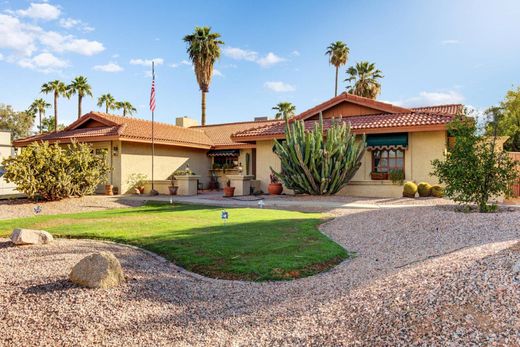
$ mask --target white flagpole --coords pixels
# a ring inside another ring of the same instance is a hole
[[[152,125],[151,123],[152,129],[152,136],[151,134],[152,142],[152,163],[151,172],[152,184],[151,182],[152,187],[151,191],[151,195],[157,195],[158,193],[154,188],[154,157],[155,153],[154,134],[154,116],[155,104],[153,108],[152,106]],[[154,61],[152,61],[152,73],[153,85],[154,91],[153,89],[154,97],[154,103],[155,101],[155,80],[154,65]]]

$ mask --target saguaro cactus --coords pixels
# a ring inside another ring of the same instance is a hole
[[[305,193],[313,195],[334,195],[349,182],[361,165],[361,160],[364,154],[366,145],[364,134],[361,141],[356,141],[355,136],[351,133],[350,126],[346,122],[333,120],[330,128],[324,133],[322,116],[320,112],[320,118],[312,130],[306,132],[303,120],[290,123],[286,119],[285,141],[275,141],[274,151],[281,160],[281,172],[276,172],[271,166],[271,171],[283,182],[286,187],[293,190],[297,193]]]

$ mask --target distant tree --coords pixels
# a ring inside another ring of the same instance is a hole
[[[78,118],[80,118],[82,114],[82,100],[84,96],[92,96],[92,92],[91,87],[88,83],[86,77],[82,76],[77,76],[71,83],[68,87],[68,91],[71,95],[78,94]]]
[[[0,104],[0,129],[4,129],[10,131],[13,139],[29,136],[34,123],[35,114],[29,110],[30,111],[21,111],[21,112],[13,110],[12,106],[3,104]]]
[[[44,118],[46,110],[46,109],[51,107],[51,105],[41,98],[39,98],[34,100],[29,109],[34,113],[38,113],[39,117],[39,123],[38,128],[40,133],[42,133],[42,115]]]
[[[101,95],[98,99],[97,104],[98,107],[102,107],[104,103],[105,107],[105,113],[109,113],[109,110],[112,110],[116,108],[116,101],[114,97],[109,93]]]
[[[55,121],[53,116],[48,116],[50,117],[45,117],[42,119],[41,132],[51,132],[55,131]],[[63,130],[66,126],[65,125],[60,123],[58,126],[57,130],[59,131]]]
[[[508,91],[504,99],[499,106],[489,108],[486,112],[490,120],[490,121],[486,127],[486,132],[489,136],[493,133],[496,124],[497,134],[500,136],[509,136],[509,138],[504,145],[504,148],[509,151],[520,152],[520,87]]]
[[[218,33],[212,33],[210,27],[196,27],[193,33],[185,36],[183,40],[188,44],[187,52],[193,63],[195,73],[201,92],[201,125],[206,125],[206,94],[209,90],[209,85],[210,85],[213,72],[213,65],[220,57],[221,51],[219,46],[224,44],[224,42],[218,39],[222,36]]]
[[[288,119],[294,116],[295,114],[296,107],[290,102],[281,102],[271,109],[278,111],[275,115],[275,119]]]
[[[128,115],[132,115],[137,111],[136,109],[130,102],[126,101],[120,101],[115,103],[115,108],[119,110],[122,109],[123,111],[123,117],[126,117],[127,113]]]
[[[383,78],[382,71],[376,68],[374,63],[370,63],[366,61],[360,61],[354,66],[347,69],[347,73],[350,77],[345,80],[351,84],[347,87],[347,91],[352,94],[372,99],[375,99],[381,93],[381,86],[379,79]]]
[[[63,82],[58,80],[54,80],[49,82],[42,85],[41,90],[42,93],[48,94],[52,93],[54,97],[54,118],[55,124],[54,129],[58,128],[58,106],[57,102],[59,97],[63,96],[69,99],[70,95],[68,92],[67,87]]]
[[[338,86],[338,75],[340,66],[344,65],[347,63],[349,52],[350,52],[348,47],[343,41],[337,41],[332,43],[328,46],[326,51],[326,55],[329,55],[329,63],[335,67],[335,96],[337,96]]]

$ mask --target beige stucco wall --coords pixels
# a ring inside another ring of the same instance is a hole
[[[207,155],[207,150],[172,146],[155,145],[154,179],[159,180],[166,180],[172,173],[178,169],[184,169],[188,163],[190,169],[197,174],[201,176],[201,182],[206,186],[209,181],[209,172],[211,160]],[[129,191],[128,182],[128,177],[133,173],[141,173],[147,175],[151,180],[151,145],[138,143],[123,142],[121,154],[121,167],[120,184],[122,193],[126,193]]]
[[[11,155],[11,133],[7,131],[0,131],[0,162]]]
[[[437,180],[429,175],[432,170],[431,161],[437,158],[442,158],[446,147],[446,131],[437,131],[435,132],[421,132],[409,133],[409,144],[408,148],[405,152],[405,180],[409,180],[418,182],[425,181],[432,183],[437,183]],[[366,151],[360,168],[348,186],[338,193],[338,195],[366,196],[371,197],[398,197],[402,196],[402,187],[394,184],[390,181],[381,181],[371,180],[370,175],[372,167],[371,151]],[[259,141],[257,144],[257,179],[261,180],[261,189],[266,193],[270,173],[269,166],[271,166],[276,170],[280,170],[280,161],[276,155],[272,152],[273,141]]]
[[[107,178],[107,183],[111,184],[116,188],[120,189],[121,185],[121,160],[120,151],[121,145],[119,141],[106,141],[102,142],[95,142],[89,143],[92,147],[95,152],[97,148],[98,149],[107,149],[107,159],[108,163],[112,169],[110,173]],[[103,184],[99,185],[96,191],[98,193],[103,193],[105,181]],[[117,151],[113,150],[117,147]]]

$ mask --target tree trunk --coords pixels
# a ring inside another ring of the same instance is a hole
[[[201,124],[203,127],[206,123],[206,92],[202,91],[201,94],[202,92],[201,109],[202,107],[201,114]]]
[[[108,102],[104,103],[106,104],[106,112],[104,112],[108,114],[108,110],[109,110],[108,106]]]
[[[54,132],[57,132],[58,122],[58,114],[57,105],[58,95],[55,91],[54,98]]]
[[[123,108],[123,117],[126,117],[126,108]]]
[[[335,97],[337,96],[338,84],[338,74],[339,68],[340,67],[336,66],[335,82]]]
[[[39,111],[39,132],[41,135],[42,131],[42,113],[40,109]]]
[[[82,113],[82,109],[81,105],[82,101],[82,95],[80,94],[78,94],[78,120],[81,117]]]

